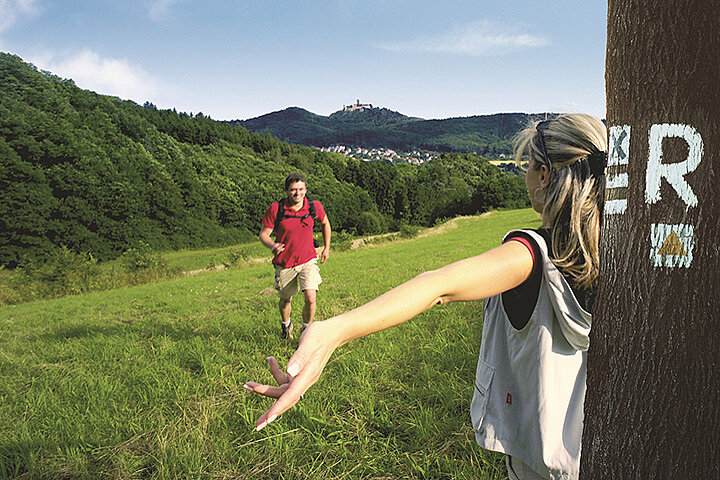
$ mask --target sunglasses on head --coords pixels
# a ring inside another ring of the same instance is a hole
[[[543,134],[541,129],[547,125],[554,120],[545,120],[540,122],[536,125],[536,129],[538,134],[538,137],[541,148],[544,163],[550,165],[549,157],[548,157],[546,149]]]

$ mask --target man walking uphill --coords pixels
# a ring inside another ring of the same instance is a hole
[[[323,263],[329,258],[330,248],[331,228],[324,209],[321,203],[306,197],[306,180],[301,173],[293,173],[286,178],[285,185],[286,197],[268,208],[262,220],[262,226],[259,237],[261,242],[274,253],[273,263],[275,267],[275,286],[280,296],[279,305],[283,338],[292,338],[293,327],[290,318],[292,296],[300,290],[304,292],[305,302],[302,314],[304,328],[313,321],[316,309],[316,294],[321,280],[313,236],[313,229],[315,222],[321,223],[324,245],[319,262]],[[275,242],[269,236],[275,230]]]

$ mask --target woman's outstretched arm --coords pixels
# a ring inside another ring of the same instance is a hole
[[[312,323],[303,333],[297,350],[288,362],[286,375],[281,371],[273,357],[269,359],[272,373],[278,383],[277,387],[247,381],[245,388],[278,400],[257,419],[256,428],[261,429],[297,403],[303,393],[316,382],[334,350],[352,340],[404,322],[435,305],[459,301],[477,300],[493,296],[518,286],[530,276],[533,264],[529,250],[519,242],[511,241],[481,255],[462,260],[433,271],[423,273],[363,305],[350,311],[324,321]]]

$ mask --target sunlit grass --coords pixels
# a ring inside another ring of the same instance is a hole
[[[248,263],[239,268],[134,287],[0,307],[0,478],[459,478],[500,479],[505,477],[501,456],[482,451],[475,443],[468,412],[481,329],[481,301],[438,307],[401,326],[356,341],[340,349],[331,360],[324,375],[297,407],[259,433],[253,430],[255,418],[269,406],[269,400],[243,390],[245,380],[272,381],[264,359],[271,353],[284,363],[298,344],[281,340],[270,263]],[[437,234],[334,253],[322,269],[318,317],[325,318],[354,307],[423,271],[493,248],[509,228],[538,227],[537,214],[527,210],[494,213],[482,218],[460,219]],[[187,252],[177,262],[192,268]],[[301,300],[294,302],[297,327]]]

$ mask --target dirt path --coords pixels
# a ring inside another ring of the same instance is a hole
[[[419,234],[418,237],[432,236],[438,234],[443,233],[449,230],[455,230],[458,226],[458,222],[465,219],[478,218],[485,218],[492,215],[496,213],[496,211],[489,211],[482,214],[478,216],[477,215],[467,216],[459,216],[452,219],[436,227],[431,228]]]
[[[477,216],[460,216],[449,220],[438,226],[429,228],[418,234],[416,238],[421,238],[440,234],[457,228],[459,221],[470,218],[477,218]],[[396,234],[398,232],[391,232],[389,233],[376,235],[357,239],[352,242],[350,249],[360,248],[373,239],[388,237]],[[479,217],[482,218],[489,216],[495,213],[494,211],[482,213]]]
[[[226,269],[226,265],[217,265],[213,267],[215,268],[207,268],[188,271],[182,272],[186,276],[192,276],[196,275],[200,273],[214,271],[221,271]]]
[[[476,216],[460,216],[447,221],[438,226],[426,229],[418,234],[416,238],[422,238],[440,234],[457,228],[459,221],[470,218],[476,218]],[[368,243],[375,239],[388,237],[396,234],[397,232],[388,233],[370,236],[357,239],[352,241],[350,248],[352,250],[363,247]],[[204,272],[219,271],[227,270],[225,265],[217,265],[213,268],[207,268],[183,272],[185,276],[193,276]],[[263,257],[261,258],[252,258],[248,259],[243,263],[251,263],[255,264],[262,263],[270,263],[271,257]],[[493,210],[480,215],[481,219],[495,213]],[[322,248],[317,248],[319,256]]]

